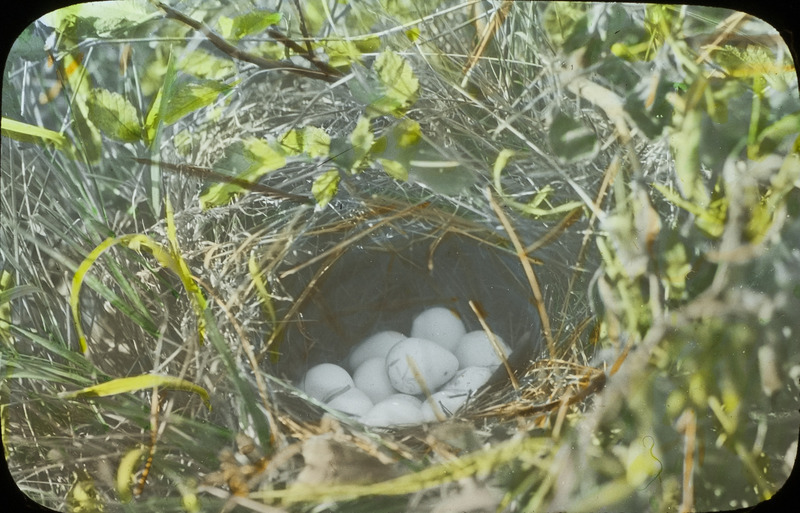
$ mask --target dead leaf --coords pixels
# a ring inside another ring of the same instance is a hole
[[[302,452],[305,465],[297,479],[297,484],[315,485],[322,484],[362,484],[383,481],[398,475],[392,466],[383,463],[374,457],[353,446],[334,440],[330,433],[309,438],[303,443]]]

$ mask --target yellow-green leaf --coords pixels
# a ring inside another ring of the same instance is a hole
[[[139,140],[143,134],[136,107],[120,94],[99,88],[91,91],[87,99],[87,103],[90,120],[106,135],[114,139],[126,142],[133,142]]]
[[[383,95],[369,105],[368,110],[372,113],[378,115],[389,114],[398,117],[402,116],[406,110],[416,99],[419,87],[419,82],[408,62],[398,54],[390,50],[386,50],[377,57],[373,68],[383,88]]]
[[[106,251],[117,244],[123,244],[135,251],[149,250],[162,266],[167,268],[179,276],[191,299],[204,309],[206,302],[190,275],[185,263],[182,259],[176,261],[170,251],[143,234],[127,234],[117,237],[110,237],[101,242],[81,263],[76,270],[73,277],[69,303],[80,345],[81,350],[84,354],[88,348],[85,334],[80,318],[80,308],[79,304],[81,287],[87,273],[96,260]],[[198,324],[199,328],[202,329],[202,324]]]
[[[222,58],[200,49],[189,52],[190,53],[184,55],[178,64],[178,69],[201,79],[216,80],[223,80],[232,77],[236,72],[236,66],[232,60],[228,58]]]
[[[367,117],[360,117],[356,126],[349,138],[354,156],[354,162],[350,172],[359,172],[363,164],[372,147],[374,140],[374,135],[371,130],[370,122]]]
[[[54,131],[8,118],[3,117],[0,125],[2,133],[2,135],[19,141],[32,143],[40,145],[52,145],[57,149],[65,149],[69,142],[66,136]]]
[[[406,167],[401,163],[396,161],[387,159],[379,158],[378,161],[383,167],[386,173],[393,178],[399,180],[404,181],[408,180],[408,171]]]
[[[189,381],[177,377],[153,374],[144,374],[130,377],[113,379],[103,383],[87,387],[74,391],[60,393],[59,398],[67,399],[85,397],[104,397],[139,391],[156,387],[180,390],[196,393],[200,396],[207,408],[211,409],[210,396],[204,388]]]
[[[136,448],[129,450],[120,460],[116,476],[116,488],[120,498],[123,503],[131,502],[132,494],[131,488],[135,481],[135,476],[137,472],[137,466],[145,453],[144,445]]]
[[[354,62],[360,62],[361,52],[355,42],[338,39],[333,39],[325,42],[323,46],[326,54],[329,56],[328,64],[337,68],[343,68],[350,67]]]
[[[240,183],[245,182],[254,184],[264,175],[270,172],[283,167],[286,163],[285,151],[276,148],[268,142],[262,139],[251,137],[244,141],[235,143],[227,148],[221,162],[215,165],[215,171],[225,174],[237,173],[233,176]],[[224,205],[230,202],[232,198],[243,192],[246,188],[236,183],[222,182],[213,185],[201,193],[200,200],[202,208],[206,209]]]
[[[669,201],[675,205],[697,216],[696,225],[701,229],[713,237],[718,237],[723,233],[727,212],[727,198],[723,197],[716,199],[710,203],[708,207],[704,208],[690,201],[684,200],[680,195],[660,184],[652,185]]]
[[[422,134],[420,124],[414,120],[404,119],[394,128],[393,133],[397,139],[396,143],[399,148],[409,148],[416,145],[422,138]]]
[[[255,256],[251,254],[248,263],[248,270],[260,300],[263,309],[269,321],[274,325],[277,320],[277,315],[272,301],[272,297],[267,288],[267,284],[263,278],[262,273],[258,266]]]
[[[42,17],[43,22],[56,29],[60,33],[75,25],[77,19],[88,21],[97,34],[80,33],[80,36],[88,38],[95,35],[108,36],[120,30],[124,30],[132,26],[133,22],[140,23],[161,16],[159,12],[145,2],[124,1],[126,2],[87,2],[61,8],[53,11]]]
[[[165,197],[165,206],[167,230],[167,235],[170,245],[170,254],[175,265],[175,271],[178,275],[189,297],[197,319],[198,339],[200,345],[204,343],[206,329],[204,312],[207,306],[206,301],[200,289],[194,279],[185,261],[182,256],[178,243],[173,210],[169,197]]]
[[[290,155],[296,155],[305,154],[312,158],[321,157],[327,157],[330,152],[330,136],[322,129],[317,127],[309,126],[302,129],[292,129],[279,138],[281,148]]]
[[[584,205],[579,201],[573,201],[554,206],[547,208],[540,207],[541,204],[547,202],[547,198],[553,191],[549,184],[536,192],[533,198],[527,203],[520,202],[513,199],[503,191],[501,179],[501,174],[514,154],[513,150],[504,149],[499,152],[494,163],[492,173],[495,190],[502,199],[505,204],[522,212],[535,217],[540,217],[556,215],[569,212]]]
[[[495,188],[498,192],[502,191],[502,185],[501,187],[500,177],[503,170],[507,165],[509,161],[515,154],[513,150],[508,149],[504,149],[499,152],[493,166],[493,179]]]
[[[236,41],[248,35],[256,33],[262,32],[267,28],[280,22],[281,18],[281,13],[264,10],[256,10],[233,18],[223,16],[218,19],[218,25],[220,33],[224,38]]]
[[[81,470],[73,472],[74,480],[72,485],[66,496],[67,511],[71,513],[102,513],[104,509],[104,502],[100,497],[100,495],[91,476],[86,471]]]
[[[174,93],[170,99],[166,102],[166,110],[163,114],[163,122],[166,124],[171,124],[176,122],[185,116],[216,101],[220,94],[225,93],[231,90],[232,86],[219,81],[211,80],[202,80],[198,82],[184,82],[179,84],[175,84]]]
[[[316,178],[312,186],[312,193],[316,201],[319,209],[326,206],[338,191],[338,185],[340,180],[340,176],[337,170],[329,170]]]

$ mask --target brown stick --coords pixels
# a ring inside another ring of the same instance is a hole
[[[486,192],[491,206],[507,233],[514,247],[530,285],[540,317],[549,353],[551,358],[557,358],[555,343],[553,339],[549,320],[544,303],[542,292],[535,274],[529,260],[525,249],[518,237],[510,221],[495,200],[491,191],[488,188]]]
[[[502,349],[494,333],[491,331],[482,314],[474,301],[470,299],[469,304],[476,316],[492,346],[495,352],[500,359],[508,375],[513,387],[517,391],[519,391],[520,387],[519,383],[508,361],[507,356]]]
[[[302,55],[320,69],[316,70],[305,68],[284,62],[271,60],[248,53],[231,44],[204,24],[158,1],[157,7],[164,11],[167,18],[179,21],[204,34],[213,45],[223,52],[238,60],[251,63],[263,69],[279,70],[286,71],[310,78],[322,80],[331,83],[335,82],[341,78],[341,73],[312,56],[311,57],[298,45],[292,41],[291,43],[300,49]],[[289,39],[277,30],[269,30],[270,35],[286,46]],[[277,38],[276,34],[280,35],[282,39]]]
[[[488,24],[484,29],[480,39],[478,43],[472,51],[462,71],[463,77],[461,88],[466,87],[467,82],[474,67],[484,52],[489,43],[506,18],[512,6],[512,0],[504,0],[499,9],[494,12]]]
[[[154,164],[168,170],[200,178],[209,179],[220,182],[224,182],[232,184],[242,188],[268,196],[278,197],[295,201],[306,204],[313,204],[313,199],[308,197],[285,192],[281,190],[243,179],[226,175],[207,168],[183,163],[177,164],[155,161],[149,159],[139,158],[133,158],[134,161],[144,164],[152,165]]]
[[[688,513],[694,510],[693,473],[694,475],[694,456],[696,440],[696,417],[693,409],[686,409],[677,421],[677,429],[684,434],[684,450],[682,502],[679,511],[681,513]]]

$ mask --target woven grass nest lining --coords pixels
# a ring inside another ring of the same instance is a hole
[[[552,386],[561,387],[555,373],[547,379],[525,377],[530,364],[549,357],[542,334],[540,315],[518,257],[504,233],[489,226],[485,219],[470,219],[453,212],[452,205],[438,206],[424,201],[414,205],[353,199],[344,209],[352,213],[344,216],[339,209],[306,214],[303,220],[292,225],[289,244],[284,237],[264,246],[255,253],[281,256],[269,264],[277,323],[261,325],[253,336],[264,341],[257,354],[264,372],[282,383],[298,383],[309,367],[322,362],[341,363],[358,342],[380,330],[407,332],[413,317],[429,306],[445,306],[457,312],[469,331],[482,329],[474,307],[492,330],[501,336],[512,349],[510,364],[523,387],[515,391],[504,367],[497,370],[489,386],[462,408],[460,415],[504,416],[523,411],[524,407],[504,409],[499,406],[523,400],[528,408],[531,398],[542,398],[544,402],[553,400]],[[530,257],[547,297],[546,309],[556,311],[566,297],[563,293],[572,271],[567,259],[573,251],[565,241],[536,252],[545,259]],[[326,410],[290,385],[280,396],[276,409],[303,422],[317,422]],[[534,222],[520,223],[525,238],[537,238],[546,228]],[[560,345],[561,355],[580,354],[566,346],[576,342],[577,336],[570,340],[568,327],[561,336],[567,343]],[[573,318],[585,318],[586,303],[574,302]],[[557,333],[563,332],[560,320],[553,328]],[[561,234],[573,240],[576,234]]]

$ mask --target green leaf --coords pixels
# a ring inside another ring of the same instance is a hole
[[[504,192],[501,180],[501,175],[510,160],[515,154],[512,150],[504,149],[499,152],[494,164],[492,173],[493,183],[496,191],[507,205],[520,211],[535,217],[549,216],[569,212],[584,205],[579,201],[572,201],[548,208],[539,208],[541,204],[547,202],[549,207],[548,197],[554,190],[548,185],[536,192],[533,198],[527,204],[515,200]]]
[[[331,137],[322,129],[317,127],[309,126],[301,130],[293,129],[289,131],[279,139],[282,148],[290,155],[296,155],[305,154],[312,158],[321,157],[327,157],[330,152]]]
[[[169,250],[143,234],[126,234],[116,237],[109,237],[95,247],[79,265],[74,274],[70,294],[69,303],[81,350],[85,354],[88,348],[86,337],[81,323],[79,302],[81,288],[89,270],[100,256],[115,245],[121,244],[135,251],[146,249],[154,256],[159,263],[179,276],[194,305],[202,306],[196,309],[196,313],[201,314],[198,310],[205,310],[206,302],[180,255],[174,256],[174,251]],[[167,214],[168,225],[171,221],[171,208],[168,203]],[[198,325],[201,337],[203,326],[199,320]]]
[[[446,195],[454,195],[463,193],[469,187],[475,183],[475,174],[457,160],[446,159],[432,146],[425,144],[414,155],[408,162],[410,167],[409,172],[409,178],[428,187],[435,192]]]
[[[258,138],[249,138],[244,141],[234,143],[227,148],[222,158],[214,166],[214,170],[220,173],[234,176],[239,182],[243,181],[254,184],[265,174],[285,166],[286,162],[285,151],[275,148],[266,141]],[[201,193],[200,202],[203,209],[213,208],[227,204],[237,195],[245,191],[244,187],[235,183],[222,182],[213,185]]]
[[[361,52],[355,42],[338,39],[334,39],[325,41],[323,48],[329,59],[328,64],[337,68],[347,68],[356,62],[360,62],[361,58]]]
[[[43,146],[52,145],[57,149],[61,150],[66,148],[69,142],[66,136],[57,132],[33,125],[3,117],[0,126],[2,135],[19,141],[32,143]]]
[[[775,151],[779,145],[786,137],[800,133],[800,113],[795,113],[785,116],[762,130],[758,137],[758,147],[757,156],[762,157],[768,155]]]
[[[548,139],[555,154],[562,163],[571,163],[590,158],[596,153],[599,145],[596,134],[579,120],[563,113],[559,112],[553,120],[549,128]]]
[[[371,130],[370,120],[366,117],[360,117],[355,128],[349,137],[349,141],[352,149],[353,163],[349,171],[354,173],[359,172],[365,163],[374,142],[374,135]]]
[[[375,115],[391,115],[397,117],[403,116],[408,107],[413,104],[416,99],[419,87],[419,82],[410,65],[406,60],[391,50],[386,50],[377,57],[373,66],[373,70],[376,74],[381,86],[379,91],[380,95],[368,104],[368,113]]]
[[[145,454],[145,446],[140,446],[128,451],[121,459],[117,471],[115,483],[117,492],[119,495],[121,502],[126,503],[130,502],[134,498],[130,487],[135,483],[138,464]]]
[[[576,48],[583,40],[588,32],[587,27],[588,23],[586,13],[589,6],[576,2],[550,2],[545,9],[543,19],[543,29],[555,47],[562,47],[568,52]]]
[[[316,201],[319,209],[326,206],[338,191],[338,187],[340,180],[340,176],[338,170],[329,170],[317,177],[312,186],[312,193]]]
[[[99,129],[109,137],[125,142],[131,142],[138,141],[142,135],[142,128],[138,118],[138,113],[135,107],[125,98],[121,94],[100,88],[91,90],[87,102],[90,119]]]
[[[41,18],[44,23],[56,29],[61,33],[66,32],[71,36],[87,38],[94,36],[109,36],[115,33],[128,30],[133,25],[138,25],[148,20],[160,17],[160,13],[144,2],[122,1],[114,2],[87,2],[58,9],[49,13]],[[80,33],[74,29],[78,22],[82,22],[81,28],[91,27],[95,34]]]
[[[168,125],[176,122],[185,116],[216,101],[220,94],[229,92],[233,86],[214,80],[202,80],[198,82],[186,81],[174,84],[174,93],[171,98],[167,101],[167,108],[163,115],[163,122]]]
[[[221,36],[235,42],[248,35],[262,32],[270,26],[277,24],[281,21],[281,13],[264,10],[257,10],[234,18],[230,18],[223,16],[219,18],[218,25]]]
[[[393,178],[403,181],[407,181],[409,174],[407,168],[401,163],[396,161],[387,159],[379,158],[378,161],[383,167],[386,173]]]
[[[58,393],[60,398],[103,397],[122,394],[157,387],[181,390],[195,393],[199,395],[208,409],[210,410],[211,406],[209,394],[204,388],[189,381],[177,377],[153,374],[142,375],[113,379],[107,382],[87,387],[74,391]]]
[[[170,50],[163,75],[163,81],[154,98],[146,116],[144,128],[146,141],[153,158],[150,166],[149,183],[151,208],[156,211],[161,208],[161,190],[162,184],[161,167],[155,163],[159,160],[160,152],[160,147],[159,143],[166,116],[174,93],[177,74],[175,60]]]
[[[676,241],[663,252],[663,257],[666,263],[665,277],[661,280],[665,282],[665,288],[670,299],[683,299],[686,288],[686,278],[692,270],[692,266],[688,261],[687,253],[683,244]]]
[[[198,49],[190,52],[184,56],[178,64],[178,69],[186,73],[201,79],[216,80],[223,80],[232,77],[236,72],[236,66],[232,60],[228,58],[222,58],[211,54],[203,50]]]
[[[699,105],[702,99],[708,81],[699,79],[691,85],[689,90],[683,98],[684,102],[682,116],[677,117],[678,124],[673,131],[669,141],[674,154],[676,174],[681,195],[686,199],[695,203],[701,207],[707,206],[710,199],[701,175],[700,156],[700,147],[702,136],[703,109]]]
[[[272,296],[268,290],[268,284],[263,276],[264,271],[259,268],[254,254],[251,254],[248,260],[248,270],[263,309],[271,326],[274,326],[277,322],[277,314],[272,301]]]
[[[171,53],[167,60],[166,69],[163,76],[163,81],[154,98],[145,119],[145,131],[148,144],[153,147],[158,138],[163,121],[168,109],[167,105],[169,104],[172,98],[177,74],[175,62]],[[158,168],[157,165],[152,167]]]
[[[393,128],[393,136],[395,137],[397,146],[404,149],[412,147],[418,144],[422,138],[421,128],[418,122],[408,119],[403,119]]]
[[[174,214],[172,206],[168,196],[165,196],[165,214],[167,230],[167,235],[169,242],[169,253],[172,258],[171,262],[174,262],[174,271],[179,277],[190,299],[196,317],[199,345],[203,345],[205,337],[206,330],[204,313],[207,308],[207,303],[187,264],[180,251],[178,243],[176,229],[174,221]]]
[[[652,184],[668,201],[681,208],[697,216],[696,225],[705,232],[713,237],[718,237],[723,234],[727,211],[727,198],[723,196],[712,201],[705,207],[684,199],[678,194],[661,184]]]
[[[59,67],[63,76],[67,76],[67,91],[72,99],[70,112],[73,120],[72,129],[75,135],[74,142],[75,148],[68,148],[75,157],[84,159],[89,165],[98,162],[102,155],[102,139],[99,131],[95,125],[91,122],[87,102],[92,87],[90,78],[86,69],[81,63],[81,58],[67,54],[59,63]],[[68,68],[71,72],[67,73]]]

